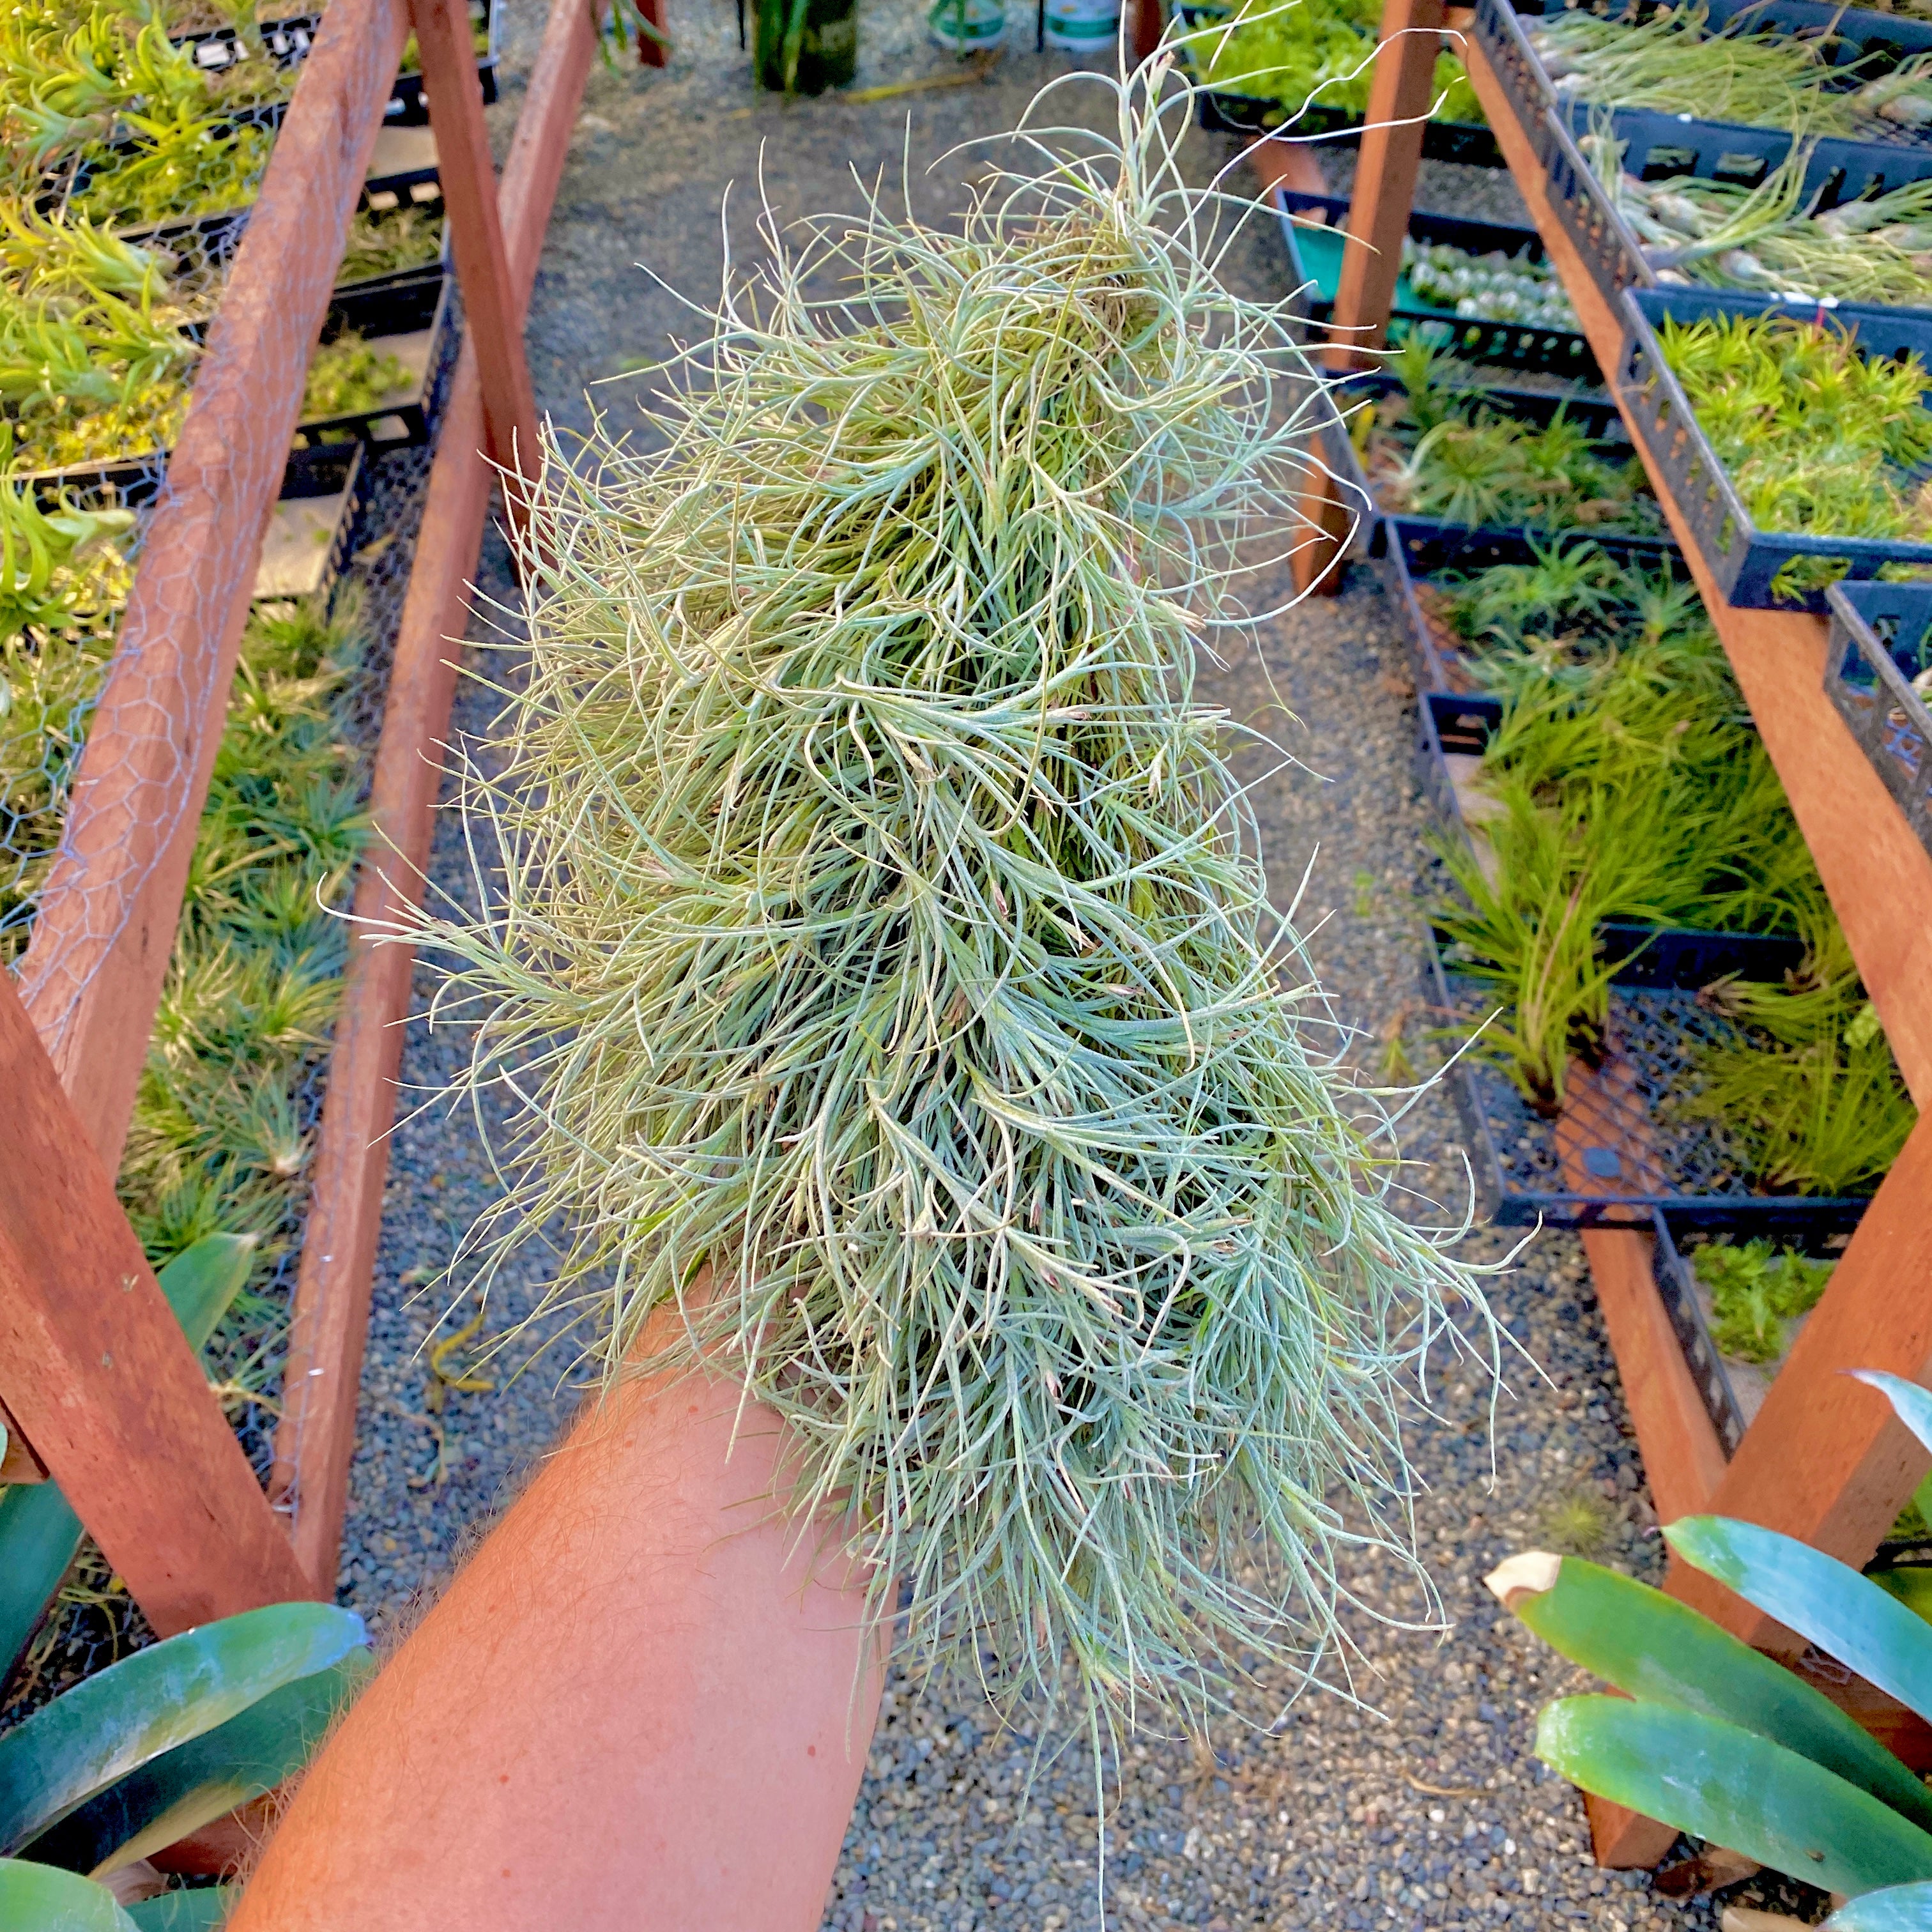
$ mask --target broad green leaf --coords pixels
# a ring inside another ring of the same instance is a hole
[[[0,1924],[9,1932],[134,1932],[134,1922],[104,1886],[67,1871],[24,1861],[0,1858]]]
[[[335,1665],[368,1640],[361,1618],[328,1604],[297,1603],[268,1606],[194,1629],[135,1653],[68,1690],[0,1738],[0,1854],[10,1854],[134,1769],[227,1721],[281,1686]]]
[[[1932,1836],[1816,1764],[1744,1730],[1696,1713],[1607,1695],[1566,1699],[1546,1707],[1539,1716],[1535,1750],[1558,1772],[1592,1792],[1820,1887],[1853,1897],[1884,1887],[1932,1878]]]
[[[0,1489],[0,1673],[16,1660],[39,1624],[50,1600],[80,1548],[83,1527],[55,1484],[50,1482]],[[197,1352],[204,1347],[246,1280],[256,1241],[253,1236],[216,1234],[198,1241],[162,1268],[157,1279],[189,1340]]]
[[[188,1890],[172,1890],[124,1909],[139,1932],[217,1932],[239,1899],[239,1887],[216,1886]]]
[[[1932,1932],[1932,1883],[1918,1883],[1888,1888],[1868,1893],[1847,1904],[1825,1922],[1824,1932]]]
[[[1895,1375],[1883,1371],[1864,1370],[1852,1371],[1855,1378],[1886,1394],[1899,1418],[1928,1451],[1932,1451],[1932,1391]]]
[[[1839,1561],[1793,1539],[1753,1524],[1712,1516],[1679,1518],[1663,1532],[1674,1551],[1922,1715],[1932,1719],[1932,1627],[1880,1588]]]
[[[164,1847],[280,1784],[301,1768],[323,1739],[338,1712],[352,1697],[374,1670],[373,1653],[357,1648],[335,1665],[284,1685],[218,1727],[151,1761],[101,1792],[25,1848],[25,1856],[98,1877]]]
[[[1788,1670],[1754,1650],[1694,1610],[1646,1585],[1579,1558],[1563,1558],[1549,1588],[1512,1587],[1506,1597],[1514,1614],[1562,1654],[1634,1697],[1691,1711],[1739,1726],[1812,1760],[1932,1831],[1932,1794],[1892,1755],[1838,1707]]]

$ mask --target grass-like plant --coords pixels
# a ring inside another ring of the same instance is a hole
[[[497,1256],[557,1216],[566,1229],[547,1298],[591,1322],[590,1349],[617,1372],[654,1310],[682,1312],[650,1366],[718,1366],[786,1419],[801,1452],[794,1508],[838,1508],[874,1564],[871,1615],[978,1672],[1002,1700],[1084,1686],[1090,1712],[1207,1712],[1260,1659],[1309,1670],[1336,1640],[1340,1551],[1361,1541],[1413,1562],[1398,1389],[1435,1342],[1494,1355],[1477,1273],[1396,1211],[1382,1103],[1353,1082],[1300,941],[1268,904],[1250,802],[1222,759],[1229,728],[1192,693],[1204,627],[1236,618],[1240,538],[1298,541],[1299,447],[1318,399],[1286,308],[1249,304],[1217,283],[1222,202],[1184,186],[1171,151],[1185,94],[1154,109],[1164,61],[1114,82],[1118,133],[1024,136],[1040,173],[992,174],[954,227],[927,230],[880,207],[764,238],[770,256],[755,297],[730,293],[655,411],[661,454],[600,429],[587,461],[548,466],[539,508],[547,590],[490,764],[470,770],[467,810],[505,842],[482,916],[427,919],[418,936],[448,963],[434,1014],[476,1022],[472,1084],[521,1096],[512,1188],[468,1244]]]

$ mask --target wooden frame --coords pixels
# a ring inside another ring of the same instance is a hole
[[[1593,1230],[1582,1237],[1660,1516],[1708,1510],[1750,1520],[1807,1540],[1855,1566],[1868,1560],[1926,1469],[1926,1456],[1880,1396],[1846,1372],[1870,1366],[1932,1383],[1932,1234],[1923,1208],[1932,1192],[1932,1120],[1922,1118],[1858,1227],[1821,1301],[1735,1455],[1725,1461],[1652,1282],[1648,1235]],[[1908,1086],[1922,1108],[1932,1104],[1932,858],[1915,837],[1822,689],[1826,625],[1814,616],[1731,609],[1717,592],[1664,480],[1650,473],[1806,839]],[[1466,40],[1464,62],[1510,171],[1603,370],[1616,370],[1623,333],[1547,204],[1538,158],[1478,46]],[[1341,286],[1358,293],[1346,320],[1370,334],[1386,319],[1393,275],[1373,274],[1366,244],[1401,235],[1409,214],[1422,130],[1411,124],[1383,130],[1373,157],[1365,136]],[[1759,1648],[1796,1664],[1802,1641],[1700,1574],[1673,1563],[1665,1587]],[[1672,1830],[1592,1798],[1589,1804],[1599,1859],[1617,1865],[1654,1863],[1676,1835]],[[1414,22],[1418,0],[1387,0],[1375,100],[1402,98],[1412,57],[1388,29]],[[1871,1728],[1903,1730],[1888,1702],[1856,1683],[1834,1694]]]
[[[374,805],[379,840],[422,860],[453,674],[445,638],[461,627],[494,480],[486,448],[528,479],[538,458],[534,404],[520,335],[538,256],[596,35],[599,0],[555,0],[503,187],[502,217],[462,0],[336,0],[304,64],[218,315],[152,525],[16,993],[0,986],[0,1084],[10,1104],[0,1125],[0,1413],[8,1424],[7,1480],[53,1477],[161,1633],[268,1601],[332,1595],[382,1168],[377,1138],[393,1113],[394,1029],[407,992],[408,962],[373,970],[366,939],[352,949],[291,1336],[290,1389],[319,1399],[344,1422],[301,1444],[315,1401],[296,1402],[277,1442],[282,1510],[290,1514],[299,1473],[333,1504],[286,1529],[262,1494],[115,1199],[112,1186],[171,950],[265,530],[294,433],[304,381],[407,34],[414,22],[470,329],[445,418],[379,746]],[[373,861],[358,884],[357,910],[381,907],[393,889]],[[360,1288],[344,1268],[362,1256]]]

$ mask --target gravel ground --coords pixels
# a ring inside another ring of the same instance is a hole
[[[1430,1622],[1418,1587],[1366,1561],[1352,1571],[1358,1703],[1274,1684],[1212,1740],[1134,1742],[1108,1785],[1106,1926],[1366,1928],[1580,1923],[1611,1932],[1715,1923],[1708,1904],[1678,1905],[1640,1876],[1594,1869],[1579,1799],[1530,1755],[1533,1714],[1569,1674],[1489,1600],[1479,1579],[1501,1557],[1568,1532],[1608,1559],[1649,1574],[1658,1550],[1630,1424],[1574,1239],[1544,1235],[1496,1289],[1496,1310],[1541,1374],[1519,1363],[1489,1438],[1485,1393],[1453,1375],[1413,1437],[1424,1539],[1448,1631],[1391,1627]],[[718,202],[728,182],[746,247],[761,162],[768,194],[784,208],[850,204],[853,173],[896,172],[908,120],[916,160],[1011,124],[1055,62],[1012,54],[986,81],[865,106],[841,100],[782,104],[752,94],[728,8],[679,0],[670,69],[593,73],[543,259],[529,335],[539,400],[566,428],[588,428],[585,384],[653,360],[693,325],[638,260],[700,298],[716,286],[722,260]],[[1304,764],[1266,779],[1256,794],[1275,880],[1286,890],[1310,868],[1303,921],[1324,980],[1370,1064],[1399,1036],[1426,1059],[1417,982],[1418,916],[1427,886],[1426,824],[1410,767],[1414,706],[1391,608],[1360,572],[1346,594],[1270,623],[1253,650],[1203,680],[1202,698],[1274,734]],[[470,1121],[430,1109],[399,1129],[393,1156],[342,1586],[345,1601],[390,1616],[436,1578],[561,1424],[574,1400],[566,1361],[551,1359],[499,1390],[437,1393],[424,1343],[440,1306],[417,1295],[493,1185]],[[1036,1739],[996,1730],[969,1687],[893,1682],[824,1924],[841,1932],[1100,1927],[1091,1757],[1075,1747],[1028,1778]],[[861,86],[944,70],[908,0],[862,6]],[[1432,1094],[1416,1108],[1404,1139],[1417,1187],[1453,1210],[1463,1195],[1450,1107]],[[1500,178],[1429,167],[1424,204],[1508,217],[1514,196]],[[462,1039],[414,1031],[404,1077],[433,1088],[457,1064]],[[1257,232],[1230,268],[1252,292],[1286,292],[1278,244]],[[512,0],[507,67],[521,70],[541,20],[530,0]],[[914,191],[935,212],[972,160],[956,156]],[[437,844],[437,883],[466,891],[454,824]],[[526,1308],[540,1274],[533,1261],[491,1320]],[[458,723],[474,731],[488,717],[483,694],[468,691]],[[492,544],[484,587],[509,596],[501,548]],[[630,398],[619,386],[596,392],[598,408],[628,413]],[[496,115],[502,136],[520,97],[514,80]],[[1494,1257],[1500,1238],[1480,1232],[1472,1245]]]

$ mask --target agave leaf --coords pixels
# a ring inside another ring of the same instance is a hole
[[[98,1878],[166,1846],[281,1783],[303,1766],[324,1738],[336,1714],[367,1679],[374,1667],[372,1652],[358,1648],[333,1666],[286,1684],[218,1727],[146,1763],[93,1798],[25,1848],[28,1856]]]
[[[141,1766],[221,1725],[281,1687],[337,1664],[368,1640],[361,1617],[328,1604],[290,1602],[246,1612],[185,1632],[130,1656],[73,1688],[0,1738],[0,1852],[12,1853]]]
[[[105,1887],[70,1873],[26,1861],[0,1859],[0,1922],[14,1932],[134,1932],[135,1924]]]
[[[223,1886],[172,1890],[125,1908],[128,1916],[140,1932],[218,1932],[241,1896],[239,1886]]]
[[[1852,1895],[1932,1877],[1932,1836],[1811,1761],[1737,1726],[1696,1713],[1605,1695],[1561,1700],[1539,1714],[1535,1750],[1545,1762],[1585,1789],[1822,1888]]]
[[[1594,1564],[1565,1557],[1552,1574],[1552,1558],[1526,1556],[1496,1572],[1492,1586],[1525,1624],[1565,1657],[1635,1698],[1693,1712],[1740,1726],[1812,1760],[1932,1832],[1932,1796],[1899,1760],[1816,1690],[1684,1604],[1651,1587]]]
[[[1923,1882],[1884,1888],[1848,1903],[1825,1922],[1824,1932],[1932,1932],[1932,1883]]]
[[[1843,1563],[1792,1538],[1748,1522],[1712,1516],[1680,1518],[1663,1532],[1675,1552],[1921,1714],[1932,1718],[1932,1628],[1888,1593]]]
[[[28,1643],[81,1544],[83,1526],[55,1484],[12,1486],[0,1492],[0,1670],[10,1666]],[[160,1270],[156,1279],[196,1351],[203,1348],[247,1279],[256,1243],[253,1237],[216,1233],[192,1244]]]
[[[1932,1451],[1932,1391],[1895,1375],[1883,1371],[1864,1370],[1852,1371],[1855,1378],[1886,1394],[1899,1418],[1928,1451]]]

